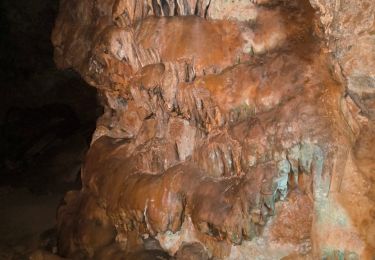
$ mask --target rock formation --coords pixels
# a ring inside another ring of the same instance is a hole
[[[52,37],[55,48],[55,61],[59,68],[74,68],[90,84],[98,89],[105,112],[99,119],[81,174],[83,186],[81,190],[68,192],[58,212],[59,252],[62,256],[80,259],[150,259],[174,257],[178,259],[304,259],[371,259],[375,254],[375,185],[374,112],[374,5],[370,0],[359,3],[324,0],[264,0],[260,1],[188,0],[61,0],[60,10]]]

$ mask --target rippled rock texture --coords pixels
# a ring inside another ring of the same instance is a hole
[[[325,1],[304,1],[144,0],[62,0],[59,15],[52,38],[55,48],[55,61],[60,68],[75,68],[89,84],[99,90],[105,113],[99,120],[82,172],[83,189],[68,193],[58,212],[59,250],[61,255],[73,258],[118,259],[153,259],[174,257],[178,259],[317,259],[371,259],[375,251],[374,132],[372,117],[372,81],[374,76],[372,31],[366,27],[373,16],[374,3],[351,8],[355,4]],[[345,17],[363,9],[368,10],[363,25]],[[353,47],[345,50],[342,46],[351,42]],[[363,37],[358,40],[352,31]]]

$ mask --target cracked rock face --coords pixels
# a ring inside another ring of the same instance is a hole
[[[352,96],[354,101],[360,108],[362,113],[373,120],[375,119],[375,102],[374,104],[375,91],[375,15],[374,17],[375,7],[373,1],[363,1],[353,2],[345,0],[312,0],[311,3],[321,13],[320,20],[327,39],[327,46],[332,56],[336,72],[347,84],[348,93]]]
[[[55,61],[60,68],[72,68],[78,71],[87,82],[98,89],[105,112],[99,119],[82,172],[83,189],[68,193],[58,211],[59,253],[70,258],[119,259],[245,259],[315,259],[320,256],[329,259],[371,259],[375,249],[374,199],[375,164],[372,87],[371,82],[374,71],[369,21],[358,24],[348,18],[356,11],[345,6],[334,6],[328,1],[299,1],[143,0],[62,0],[52,39],[55,47]],[[349,30],[364,38],[357,41]],[[375,5],[369,2],[366,8],[372,11]],[[351,43],[353,47],[346,49],[342,45]],[[375,19],[369,12],[367,19]]]

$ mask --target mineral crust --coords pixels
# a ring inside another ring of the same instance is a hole
[[[196,259],[370,259],[375,256],[375,145],[373,104],[374,58],[374,4],[370,1],[357,3],[323,0],[287,0],[276,1],[170,0],[61,0],[60,10],[52,37],[57,67],[76,69],[88,83],[97,88],[105,111],[99,119],[81,174],[83,186],[81,190],[68,192],[58,212],[59,252],[62,256],[79,259],[155,259],[159,258]],[[366,9],[367,18],[359,18],[361,9]]]

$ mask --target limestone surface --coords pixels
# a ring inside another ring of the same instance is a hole
[[[105,112],[99,119],[81,174],[83,186],[81,190],[68,192],[58,211],[59,254],[75,259],[168,259],[371,259],[375,254],[375,165],[373,109],[374,45],[370,28],[375,5],[370,2],[351,9],[356,4],[325,1],[286,0],[282,1],[162,0],[62,0],[52,39],[55,49],[55,62],[61,68],[72,68],[78,71],[87,82],[98,89]],[[366,7],[367,16],[358,23],[353,15]]]

